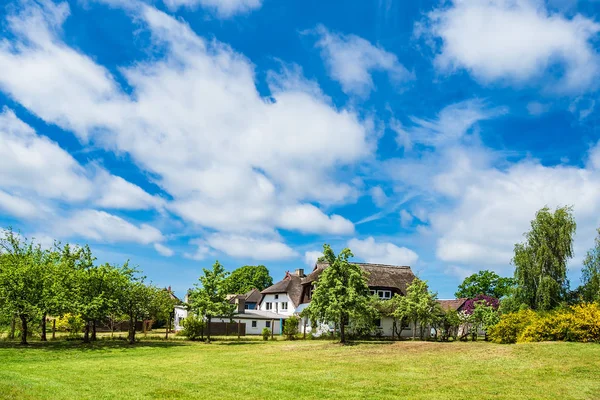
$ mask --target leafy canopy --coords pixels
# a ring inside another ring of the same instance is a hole
[[[515,267],[515,278],[517,285],[515,293],[516,297],[519,302],[537,310],[550,310],[559,305],[564,299],[568,290],[567,269],[568,260],[573,257],[573,238],[576,228],[572,207],[558,207],[553,213],[546,206],[537,212],[535,218],[531,223],[531,231],[524,233],[525,241],[515,245],[513,263]]]
[[[231,294],[244,294],[255,288],[261,291],[273,285],[273,280],[269,273],[269,270],[263,265],[259,265],[257,266],[243,266],[233,271],[225,280],[224,284],[227,292]]]
[[[600,302],[600,229],[597,229],[598,235],[595,239],[595,247],[589,250],[583,262],[581,295],[584,301],[589,302]]]
[[[511,287],[513,287],[515,283],[513,278],[500,277],[499,275],[492,271],[486,270],[482,270],[465,278],[463,282],[458,287],[458,291],[454,294],[458,298],[473,298],[481,294],[497,298],[501,298],[510,294]]]

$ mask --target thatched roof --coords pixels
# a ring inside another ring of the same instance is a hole
[[[437,299],[438,302],[445,311],[453,310],[454,311],[459,311],[468,299],[466,298],[458,298],[460,299],[438,300]]]
[[[301,283],[302,279],[300,276],[296,275],[286,272],[284,279],[265,289],[260,293],[264,295],[267,294],[273,294],[286,293],[293,304],[295,308],[300,304],[302,293],[302,287]]]
[[[376,287],[396,289],[405,295],[407,288],[416,277],[409,266],[398,266],[379,264],[363,263],[353,262],[352,264],[359,265],[362,269],[368,273],[368,287]],[[325,268],[330,264],[326,262],[318,262],[315,266],[314,270],[301,281],[304,285],[316,281]]]
[[[259,290],[255,288],[245,294],[245,298],[246,302],[257,303],[261,301],[262,296]]]

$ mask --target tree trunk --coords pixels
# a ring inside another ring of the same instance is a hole
[[[22,345],[26,345],[28,344],[27,340],[28,332],[28,316],[23,314],[20,316],[22,328],[21,331],[21,343]]]
[[[340,318],[340,342],[341,344],[345,344],[346,343],[345,330],[345,322],[343,314]]]
[[[47,314],[45,312],[42,316],[41,335],[41,341],[47,341],[46,330],[46,318]]]
[[[168,336],[171,325],[171,319],[170,315],[169,315],[166,327],[166,332],[165,339],[168,340]]]
[[[86,321],[84,331],[84,335],[83,342],[85,343],[89,343],[90,341],[89,335],[90,331],[90,325],[89,321]]]
[[[52,340],[55,340],[56,338],[56,318],[53,319],[52,330]]]
[[[134,344],[135,342],[135,325],[137,321],[137,318],[134,318],[133,315],[130,315],[129,324],[129,333],[128,331],[129,344]]]
[[[211,339],[211,318],[209,315],[207,318],[207,338],[206,342],[209,343],[210,343]]]
[[[415,321],[417,320],[413,321],[413,335],[412,339],[415,340],[416,338],[417,321]]]
[[[392,331],[392,340],[396,339],[395,338],[394,336],[396,329],[397,323],[395,319],[393,320]]]
[[[96,341],[97,339],[96,330],[97,332],[96,325],[96,321],[95,318],[92,322],[92,330],[91,339],[92,341]]]
[[[9,339],[12,340],[13,340],[15,336],[16,324],[16,318],[13,314],[11,321],[11,326],[9,334]]]

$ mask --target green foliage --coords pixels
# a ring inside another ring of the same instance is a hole
[[[458,331],[462,321],[459,316],[459,313],[455,310],[441,310],[440,318],[438,319],[437,324],[440,330],[440,339],[443,341],[448,341],[451,336],[455,341],[458,335]]]
[[[595,247],[589,250],[583,262],[582,275],[582,285],[580,290],[582,299],[587,302],[600,302],[600,229],[597,229],[598,235],[595,239]]]
[[[535,312],[531,310],[524,310],[514,313],[502,315],[499,323],[490,330],[490,336],[494,342],[501,343],[535,342],[540,341],[563,341],[586,342],[600,342],[600,305],[593,303],[572,306],[548,312]]]
[[[357,265],[351,263],[347,260],[354,255],[347,247],[336,256],[330,246],[326,244],[323,247],[323,259],[329,263],[328,267],[324,269],[318,280],[309,306],[306,313],[310,315],[311,320],[326,321],[337,321],[340,326],[340,340],[343,344],[346,340],[345,329],[352,318],[361,318],[369,314],[373,320],[375,313],[371,305],[366,273]]]
[[[486,304],[482,301],[478,301],[475,305],[471,318],[473,329],[473,333],[476,335],[479,329],[484,330],[487,334],[492,327],[493,327],[499,322],[500,318],[498,311],[493,307]]]
[[[295,316],[290,316],[285,320],[283,329],[283,333],[286,338],[286,339],[291,340],[295,339],[298,333],[298,326],[300,322],[300,318],[299,318]]]
[[[224,286],[227,293],[234,294],[244,294],[255,288],[261,291],[273,285],[273,280],[269,273],[268,269],[263,265],[259,265],[257,266],[244,266],[235,270],[225,279]]]
[[[267,329],[265,326],[265,328],[263,328],[261,335],[262,333],[263,340],[268,341],[270,336],[271,336],[271,332],[268,327]]]
[[[182,322],[184,328],[181,332],[181,335],[185,336],[191,340],[198,340],[203,336],[203,332],[206,325],[204,321],[200,318],[190,315]]]
[[[80,315],[68,313],[63,316],[56,319],[56,327],[57,331],[62,332],[69,332],[71,336],[76,336],[81,333],[84,326],[84,321]]]
[[[207,340],[210,341],[210,322],[213,317],[231,317],[235,311],[235,305],[228,302],[227,295],[227,288],[225,284],[227,276],[227,273],[222,265],[216,260],[211,270],[203,269],[203,276],[199,277],[200,284],[195,287],[191,292],[189,297],[190,301],[191,310],[200,316],[206,318],[208,324],[207,333]]]
[[[413,339],[416,338],[416,328],[418,324],[423,327],[435,324],[440,314],[439,304],[437,302],[437,294],[433,293],[428,290],[427,282],[416,277],[408,287],[406,296],[401,296],[395,295],[392,300],[395,305],[395,309],[392,315],[397,321],[410,321],[413,325]],[[425,333],[422,329],[419,336],[423,338]]]
[[[458,287],[458,291],[454,294],[458,298],[473,298],[481,294],[491,296],[497,298],[501,298],[509,294],[511,289],[515,283],[513,278],[500,277],[494,271],[484,270],[465,278],[463,282]]]
[[[515,254],[512,262],[516,266],[515,277],[517,285],[516,295],[518,303],[523,303],[536,310],[550,310],[559,305],[564,299],[568,289],[568,281],[566,277],[568,259],[573,257],[573,236],[575,232],[576,226],[571,207],[557,208],[553,214],[548,208],[544,207],[536,213],[536,217],[531,223],[531,230],[525,234],[525,243],[515,244]]]

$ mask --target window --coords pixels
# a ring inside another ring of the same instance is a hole
[[[267,302],[266,305],[266,310],[272,310],[272,304],[271,302]]]
[[[384,300],[393,298],[392,297],[392,292],[388,290],[370,290],[371,295],[377,295],[380,299],[384,299]]]
[[[266,328],[270,328],[271,326],[271,321],[266,321]]]
[[[276,294],[274,297],[276,300],[279,298],[279,295]]]
[[[253,327],[251,328],[256,328],[257,326],[257,321],[252,321],[251,326]]]
[[[249,304],[245,304],[245,308],[246,310],[250,309]]]
[[[281,310],[287,310],[288,308],[288,302],[281,302]]]
[[[375,322],[375,326],[380,327],[381,327],[381,319],[376,319]]]

